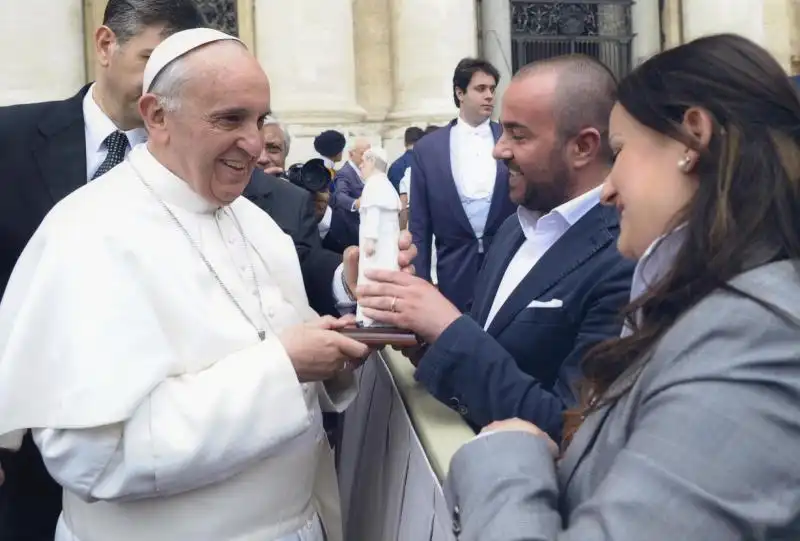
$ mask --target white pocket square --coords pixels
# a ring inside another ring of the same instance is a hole
[[[527,306],[527,308],[560,308],[563,306],[563,302],[559,299],[552,299],[548,301],[543,301],[535,300],[531,301]]]

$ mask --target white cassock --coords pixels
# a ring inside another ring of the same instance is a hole
[[[368,257],[364,250],[360,250],[358,283],[363,284],[371,281],[363,275],[366,270],[377,269],[398,270],[399,242],[400,231],[399,222],[399,212],[401,208],[401,202],[397,192],[386,175],[377,171],[367,178],[360,198],[359,213],[360,218],[359,233],[359,246],[364,247],[369,240],[375,242],[375,253]],[[357,308],[357,321],[367,326],[372,326],[376,323],[362,314],[360,304]]]
[[[155,160],[143,144],[132,150],[127,161],[59,203],[46,218],[17,263],[0,308],[0,446],[17,448],[24,430],[31,427],[49,472],[64,488],[64,510],[59,521],[56,541],[206,541],[323,540],[320,517],[330,541],[342,538],[337,485],[331,451],[322,428],[320,406],[341,412],[356,394],[351,373],[324,384],[301,384],[276,333],[317,315],[308,306],[294,244],[264,212],[241,196],[227,208],[216,209]],[[262,342],[170,216],[134,173],[137,169],[185,227],[246,313],[268,330]]]

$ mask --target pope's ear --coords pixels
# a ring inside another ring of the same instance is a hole
[[[148,93],[143,95],[139,101],[139,111],[148,133],[153,133],[164,130],[166,121],[165,114],[165,110],[159,99],[156,95]]]

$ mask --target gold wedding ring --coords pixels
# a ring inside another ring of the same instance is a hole
[[[398,297],[394,297],[391,304],[390,311],[392,312],[396,312],[396,304],[398,300]]]

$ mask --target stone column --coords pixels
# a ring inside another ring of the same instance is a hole
[[[637,66],[661,50],[661,24],[659,10],[659,0],[637,0],[631,8],[632,29],[635,35],[632,44],[632,68]]]
[[[255,0],[255,53],[270,79],[272,108],[284,122],[327,126],[362,121],[366,112],[356,103],[356,84],[353,30],[353,0]]]
[[[22,2],[2,0],[2,15],[0,19],[0,50],[4,51],[2,78],[3,83],[0,87],[0,105],[63,99],[76,93],[86,81],[84,48],[83,13],[82,0],[26,0]],[[39,27],[43,31],[35,31]]]
[[[685,41],[689,41],[698,37],[710,34],[725,32],[737,33],[765,46],[764,0],[735,0],[735,9],[730,0],[682,0],[684,37]]]
[[[629,34],[629,30],[626,10],[627,6],[616,4],[599,4],[598,9],[598,31],[600,36],[606,36],[613,39],[599,42],[599,58],[607,67],[613,71],[618,78],[622,77],[626,71],[625,61],[623,55],[626,49],[623,43],[615,39]]]
[[[513,74],[511,32],[511,8],[509,0],[483,0],[481,4],[482,50],[483,57],[494,65],[500,73],[500,78],[496,95],[496,106],[493,116],[496,120],[499,116],[501,100]]]
[[[389,0],[353,0],[354,18],[354,34],[357,96],[358,104],[366,110],[366,119],[370,122],[382,122],[392,107],[392,62],[390,8]]]
[[[452,95],[452,76],[454,68],[461,58],[476,55],[477,45],[475,3],[464,0],[391,0],[391,15],[393,47],[394,105],[388,118],[396,124],[405,126],[413,124],[423,126],[429,123],[443,123],[457,114]]]

